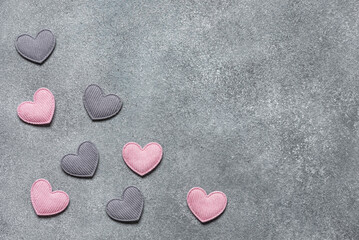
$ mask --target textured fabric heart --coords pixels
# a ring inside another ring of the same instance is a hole
[[[134,142],[128,142],[123,148],[122,154],[125,162],[130,169],[141,176],[143,176],[153,170],[160,162],[162,158],[162,148],[160,144],[153,142],[149,143],[143,148],[138,144]]]
[[[121,110],[122,106],[122,100],[118,96],[113,94],[105,95],[101,88],[98,85],[92,84],[86,88],[83,98],[83,101],[85,108],[89,115],[92,120],[102,120],[110,118],[116,115]]]
[[[196,187],[190,190],[187,196],[187,202],[190,209],[195,216],[203,223],[210,221],[222,214],[226,207],[227,203],[227,199],[226,195],[222,192],[217,191],[213,192],[208,195],[206,193],[202,188]]]
[[[77,151],[77,155],[73,154],[69,154],[63,157],[61,161],[61,166],[64,172],[70,175],[78,177],[93,177],[97,168],[99,160],[99,153],[96,147],[92,142],[86,141],[79,146]]]
[[[17,111],[19,118],[25,122],[36,125],[49,124],[52,120],[55,108],[55,100],[53,95],[49,89],[43,88],[39,88],[35,93],[33,97],[34,102],[27,101],[22,103],[18,106]]]
[[[134,186],[130,186],[125,189],[122,195],[122,199],[114,199],[109,201],[106,207],[106,213],[113,219],[117,221],[124,222],[137,222],[140,218],[142,214],[144,203],[144,199],[142,194],[140,190]]]
[[[51,54],[55,47],[56,42],[53,33],[49,30],[42,30],[37,34],[36,38],[26,34],[21,35],[16,39],[15,46],[19,54],[23,57],[29,60],[39,64],[43,63]]]
[[[61,191],[52,191],[52,187],[48,181],[44,179],[37,179],[33,184],[31,190],[31,201],[34,209],[37,215],[42,216],[48,216],[57,214],[65,210],[69,203],[69,196],[65,192]]]

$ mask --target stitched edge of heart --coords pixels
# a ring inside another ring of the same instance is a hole
[[[27,59],[33,62],[40,64],[44,62],[52,53],[56,45],[56,39],[54,35],[51,30],[45,29],[44,29],[37,33],[37,34],[35,38],[28,34],[22,34],[16,38],[15,45],[15,47],[17,51],[20,55],[26,59]],[[31,58],[23,54],[18,48],[17,44],[20,37],[27,36],[35,40],[38,36],[38,35],[43,32],[46,31],[50,32],[53,36],[54,37],[53,40],[51,47],[51,51],[42,59],[39,61]]]
[[[32,185],[30,192],[31,203],[32,203],[35,213],[39,216],[48,216],[55,215],[64,211],[68,207],[70,199],[69,198],[68,194],[65,192],[60,190],[52,191],[52,187],[50,183],[45,179],[37,179]],[[66,195],[67,201],[67,202],[66,206],[62,209],[58,211],[50,213],[44,214],[38,213],[36,207],[35,207],[36,205],[35,200],[34,200],[32,195],[32,191],[35,185],[39,182],[41,182],[41,181],[45,182],[49,188],[50,194],[58,193],[62,193]]]
[[[122,156],[124,161],[129,168],[134,172],[141,176],[144,176],[149,173],[157,167],[161,161],[163,157],[163,151],[162,147],[159,143],[155,142],[151,142],[145,145],[146,146],[142,148],[138,143],[134,142],[129,142],[125,144],[122,151]],[[131,144],[135,144],[141,151],[144,151],[148,146],[153,145],[157,145],[161,150],[161,155],[157,163],[151,168],[145,172],[139,172],[139,171],[135,169],[127,163],[127,161],[124,156],[124,152],[126,147]]]
[[[206,191],[203,189],[199,187],[194,187],[188,192],[187,197],[187,204],[189,208],[192,213],[200,222],[205,223],[210,221],[218,217],[223,213],[226,208],[228,202],[227,197],[224,193],[220,191],[216,191],[212,192],[211,193],[207,195]],[[192,205],[188,202],[189,196],[192,191],[194,191],[195,190],[199,190],[203,192],[206,196],[204,197],[208,198],[212,195],[216,194],[220,194],[223,195],[226,201],[226,203],[219,213],[212,217],[208,219],[201,219],[196,212],[192,209]]]
[[[103,120],[111,118],[118,114],[122,108],[123,104],[123,103],[122,99],[118,96],[114,94],[110,94],[106,95],[105,94],[103,90],[99,85],[95,84],[90,84],[85,90],[83,97],[83,100],[84,106],[88,114],[93,121],[99,120]],[[92,87],[90,86],[94,86],[100,89],[102,97],[113,96],[114,96],[119,99],[120,103],[120,106],[118,110],[114,113],[108,116],[104,117],[96,117],[92,116],[91,112],[90,112],[88,107],[87,104],[86,93],[89,87]]]
[[[46,88],[40,88],[34,93],[33,98],[34,101],[27,101],[20,103],[17,109],[18,117],[23,121],[27,123],[33,124],[36,125],[43,125],[51,123],[55,110],[55,106],[56,104],[54,96],[50,90]],[[38,122],[28,121],[22,118],[19,114],[20,111],[21,113],[20,107],[23,105],[28,103],[33,104],[36,102],[36,96],[39,91],[43,91],[42,90],[49,92],[51,95],[52,99],[54,103],[51,110],[51,116],[49,121]]]
[[[106,205],[106,212],[109,217],[117,221],[124,222],[138,222],[140,219],[142,215],[144,206],[144,197],[142,193],[137,187],[133,186],[127,186],[122,193],[121,198],[119,198],[111,199]],[[134,219],[126,220],[116,218],[112,216],[111,215],[108,211],[108,206],[112,201],[116,201],[117,200],[123,202],[124,200],[124,194],[128,188],[134,188],[138,190],[141,195],[142,199],[141,212],[138,217],[139,218]]]
[[[76,177],[80,177],[89,178],[93,177],[98,167],[99,159],[99,152],[94,143],[93,143],[89,141],[84,141],[86,142],[81,143],[77,149],[77,154],[68,154],[64,156],[61,160],[61,167],[63,171],[69,175]],[[97,157],[97,161],[96,166],[92,173],[89,175],[84,175],[74,174],[69,172],[63,168],[63,160],[68,156],[77,156],[79,155],[79,151],[82,145],[86,143],[89,143],[93,145],[96,151]]]

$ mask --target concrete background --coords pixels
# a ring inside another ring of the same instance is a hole
[[[359,234],[359,75],[359,2],[355,0],[314,0],[169,1],[1,0],[0,5],[0,157],[0,239],[359,239]],[[71,199],[68,209],[60,215],[49,218],[36,217],[30,202],[30,187],[37,178],[47,178],[54,188],[67,191]],[[164,147],[164,158],[155,171],[143,179],[132,172],[122,161],[121,148],[131,140],[143,145],[151,141],[158,141]],[[200,186],[208,192],[219,190],[227,194],[229,200],[227,210],[215,221],[203,226],[190,212],[186,203],[187,192],[194,186]],[[19,103],[30,99],[39,87],[48,87],[56,97],[56,112],[51,126],[41,127],[25,124],[17,117],[16,110]],[[118,94],[125,102],[120,114],[108,121],[92,122],[83,107],[82,96],[86,86],[92,83],[99,84],[106,92]],[[136,185],[145,195],[144,212],[139,224],[124,224],[113,221],[105,214],[105,205],[111,199],[119,196],[128,185]],[[86,140],[94,141],[100,153],[99,167],[93,179],[79,179],[67,175],[60,169],[60,159],[66,154],[75,152],[79,144]],[[43,65],[36,65],[22,58],[15,50],[14,41],[18,35],[25,33],[33,35],[44,28],[52,30],[56,36],[57,45],[53,54]]]

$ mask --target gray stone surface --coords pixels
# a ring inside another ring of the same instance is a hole
[[[359,233],[359,24],[359,2],[355,0],[322,0],[160,1],[78,0],[72,1],[0,0],[0,110],[0,239],[359,239]],[[30,202],[30,187],[37,178],[47,178],[54,188],[66,191],[70,197],[70,205],[64,213],[50,218],[40,218],[35,215]],[[205,225],[196,220],[186,205],[186,194],[193,186],[200,186],[208,192],[218,190],[225,192],[229,200],[227,209],[219,219]],[[128,141],[135,141],[142,145],[152,141],[160,142],[164,149],[164,158],[155,171],[143,178],[136,175],[125,165],[121,157],[121,149]],[[41,87],[48,87],[56,98],[56,113],[51,127],[41,127],[25,124],[17,117],[16,108],[20,102],[31,99],[34,92]],[[130,185],[136,185],[145,196],[145,208],[139,224],[123,224],[113,221],[106,215],[105,206],[109,200],[120,196],[124,188]],[[85,88],[92,83],[99,84],[106,92],[118,94],[124,102],[121,112],[114,118],[101,122],[92,122],[83,107],[82,98]],[[86,140],[94,142],[100,153],[100,164],[93,179],[80,179],[69,176],[61,171],[60,159]],[[57,45],[52,55],[43,65],[37,65],[22,58],[15,50],[14,41],[22,32],[34,35],[43,28],[50,28],[56,36]]]

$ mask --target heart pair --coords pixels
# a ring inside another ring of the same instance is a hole
[[[191,211],[197,218],[197,219],[203,223],[205,223],[213,220],[219,216],[223,213],[226,207],[227,203],[227,199],[226,195],[222,192],[217,191],[213,192],[208,195],[206,193],[202,188],[196,187],[190,190],[187,196],[187,203]],[[114,199],[108,202],[106,209],[107,214],[113,219],[122,222],[136,222],[140,219],[143,209],[144,203],[144,199],[142,194],[138,188],[132,186],[125,189],[121,199]]]
[[[29,101],[24,102],[19,105],[17,109],[18,116],[25,122],[36,125],[41,125],[50,124],[53,118],[54,113],[55,109],[55,99],[53,95],[49,89],[45,88],[39,88],[35,93],[33,98],[34,100],[33,102]],[[85,108],[89,115],[92,120],[102,120],[110,118],[116,115],[121,110],[122,106],[122,100],[118,96],[113,94],[105,95],[102,89],[98,85],[92,84],[86,88],[83,98],[83,101]]]
[[[44,179],[38,179],[33,184],[31,190],[31,201],[35,211],[38,216],[49,216],[58,214],[65,210],[69,203],[69,196],[63,191],[52,191],[52,187],[48,181]],[[202,188],[195,187],[190,190],[187,196],[187,202],[190,209],[195,216],[203,223],[210,221],[222,214],[226,207],[227,203],[227,199],[225,194],[221,192],[213,192],[208,195],[206,193]],[[130,186],[125,189],[120,199],[114,199],[109,201],[106,206],[106,212],[112,219],[123,222],[135,222],[139,220],[142,214],[144,205],[144,198],[140,190],[134,186]]]
[[[69,198],[68,194],[63,191],[52,191],[51,184],[47,180],[43,179],[38,179],[33,183],[30,194],[31,196],[31,201],[36,214],[39,216],[48,216],[55,215],[64,211],[67,207],[69,203]],[[133,186],[130,186],[124,190],[123,194],[121,199],[114,199],[109,201],[106,207],[106,211],[109,216],[114,219],[118,221],[125,222],[134,222],[139,220],[141,216],[143,210],[144,200],[143,196],[139,189]]]
[[[128,142],[123,148],[122,154],[124,160],[128,167],[141,176],[143,176],[153,170],[160,162],[162,158],[162,148],[160,144],[153,142],[149,143],[143,149],[139,144],[132,142]],[[61,161],[61,167],[67,174],[78,177],[93,177],[96,171],[98,165],[99,159],[99,153],[96,147],[93,143],[88,141],[84,142],[78,147],[77,154],[69,154],[63,157]]]

